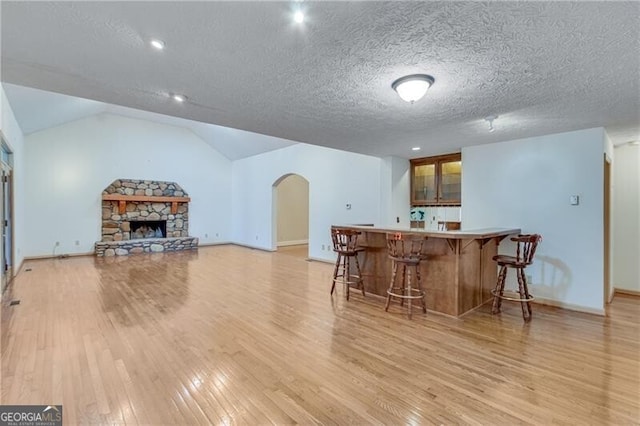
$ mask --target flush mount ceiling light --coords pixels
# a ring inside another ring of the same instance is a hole
[[[412,147],[412,151],[418,151],[422,148],[419,147]]]
[[[489,132],[494,132],[495,130],[494,126],[493,125],[493,121],[499,117],[497,116],[489,116],[484,119],[488,122],[489,130]]]
[[[162,40],[156,39],[152,39],[151,41],[150,39],[150,44],[154,49],[159,50],[163,50],[165,46],[164,42]]]
[[[412,103],[422,98],[433,84],[435,80],[432,76],[424,74],[415,74],[402,77],[394,81],[391,86],[404,101]]]

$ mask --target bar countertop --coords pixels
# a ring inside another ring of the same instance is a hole
[[[419,234],[434,238],[457,239],[483,239],[499,237],[503,237],[520,233],[522,229],[514,228],[488,228],[465,230],[439,231],[405,227],[382,227],[354,225],[335,225],[337,226],[375,233],[394,233],[398,232]]]

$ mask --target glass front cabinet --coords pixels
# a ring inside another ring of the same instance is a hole
[[[441,156],[422,158],[411,160],[411,202],[412,206],[435,206],[439,205],[454,206],[461,206],[461,180],[462,172],[461,153]]]

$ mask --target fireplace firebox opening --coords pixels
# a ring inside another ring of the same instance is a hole
[[[130,220],[130,231],[131,239],[158,238],[165,238],[167,234],[166,233],[166,220],[160,220],[156,221],[154,220],[138,221]]]

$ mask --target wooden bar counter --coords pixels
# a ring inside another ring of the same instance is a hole
[[[421,262],[420,270],[423,288],[426,292],[427,309],[453,316],[460,316],[478,307],[493,298],[489,291],[495,287],[497,275],[497,267],[492,257],[496,255],[498,246],[501,240],[510,235],[520,233],[520,229],[492,228],[474,230],[440,231],[431,231],[403,228],[381,228],[373,226],[339,226],[360,231],[359,245],[366,249],[360,256],[360,260],[366,292],[386,297],[391,275],[391,261],[387,256],[386,234],[399,232],[419,234],[428,237],[424,246],[425,260]]]

